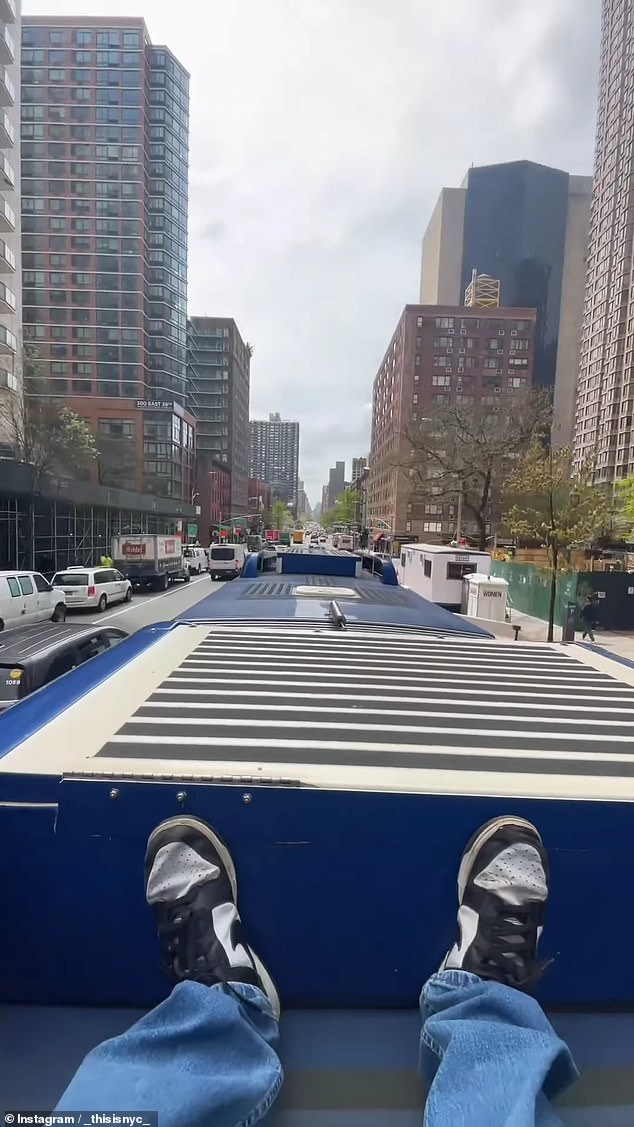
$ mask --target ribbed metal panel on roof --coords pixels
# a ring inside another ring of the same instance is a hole
[[[634,776],[634,688],[555,647],[390,631],[338,631],[296,626],[292,629],[216,626],[156,688],[99,752],[101,756],[137,759],[310,764],[532,773],[579,776]]]

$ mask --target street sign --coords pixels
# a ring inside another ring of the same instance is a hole
[[[187,528],[187,534],[189,538],[196,537],[198,533],[198,525],[195,523],[188,523]]]

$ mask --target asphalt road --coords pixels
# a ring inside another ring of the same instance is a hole
[[[131,634],[142,627],[157,622],[171,620],[200,601],[213,591],[220,590],[224,584],[216,582],[212,583],[207,574],[203,573],[200,577],[193,576],[188,584],[178,583],[169,587],[167,592],[134,593],[131,604],[117,603],[108,608],[104,614],[99,614],[92,610],[78,610],[67,613],[67,622],[80,625],[93,622],[99,625],[109,623],[127,631]]]

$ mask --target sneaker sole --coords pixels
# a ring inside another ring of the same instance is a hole
[[[171,827],[186,826],[207,838],[218,854],[228,874],[235,902],[237,907],[237,879],[234,861],[230,852],[222,838],[205,821],[189,816],[175,816],[160,823],[150,835],[147,843],[146,856],[151,850],[154,841],[159,834]],[[246,944],[248,950],[253,960],[258,976],[262,983],[263,989],[271,1005],[275,1018],[279,1020],[281,1006],[278,992],[274,982],[268,970],[250,945]]]
[[[483,845],[503,827],[510,826],[528,830],[536,836],[540,844],[542,844],[541,836],[535,826],[527,820],[517,816],[502,816],[491,820],[478,829],[467,844],[462,856],[458,873],[458,895],[459,903],[462,903],[464,892],[478,855]]]

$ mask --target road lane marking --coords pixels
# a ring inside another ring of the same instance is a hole
[[[135,602],[134,597],[129,604],[117,611],[110,614],[101,615],[95,621],[95,625],[118,616],[131,610],[140,608],[140,604]],[[155,596],[147,601],[147,605],[169,595],[173,595],[177,593],[175,587]],[[190,589],[190,584],[196,585],[206,579],[208,583],[207,575],[191,580],[189,584],[183,584],[181,589]]]

